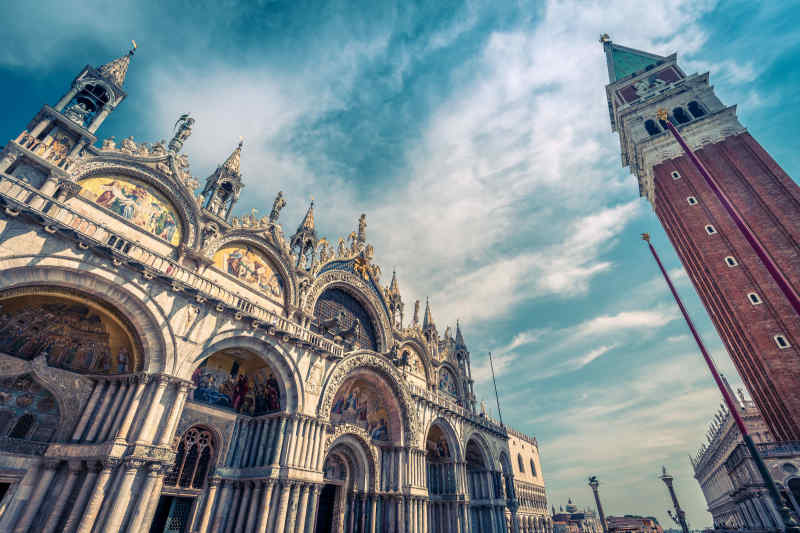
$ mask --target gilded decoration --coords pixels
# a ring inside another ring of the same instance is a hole
[[[175,245],[181,242],[183,230],[180,219],[174,207],[164,196],[149,185],[137,180],[124,176],[123,175],[91,177],[79,181],[82,188],[81,195],[87,199],[129,221],[148,232]]]
[[[327,418],[332,411],[335,396],[343,384],[350,376],[351,372],[359,368],[373,370],[387,378],[386,382],[389,386],[400,403],[400,412],[404,428],[404,439],[406,444],[413,443],[418,432],[416,415],[411,396],[407,389],[403,386],[395,368],[381,356],[364,353],[360,353],[348,357],[340,362],[335,368],[325,385],[325,389],[318,408],[319,415]]]
[[[282,299],[284,294],[284,282],[282,277],[276,272],[271,263],[263,253],[252,247],[241,243],[227,245],[216,251],[213,257],[213,263],[216,268],[257,289],[276,299]]]
[[[48,365],[82,373],[99,374],[121,374],[131,372],[135,367],[138,355],[132,335],[126,324],[99,305],[87,299],[71,295],[15,295],[0,299],[0,351],[18,357],[29,360],[42,354],[47,360]]]
[[[237,412],[254,416],[279,411],[281,407],[279,384],[271,368],[261,359],[243,350],[230,349],[219,352],[204,360],[193,373],[192,380],[196,388],[193,392],[193,401],[232,409]]]

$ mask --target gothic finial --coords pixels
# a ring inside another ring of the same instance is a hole
[[[399,292],[399,286],[396,275],[396,271],[397,270],[393,269],[392,278],[390,283],[389,290],[391,294],[398,294]]]
[[[280,212],[286,204],[286,202],[283,197],[283,192],[279,190],[279,192],[275,199],[270,213],[269,220],[272,223],[276,223],[279,217]]]
[[[435,327],[434,321],[432,315],[430,308],[429,299],[430,298],[426,297],[426,306],[423,319],[423,329],[430,327]]]
[[[228,171],[233,174],[240,174],[240,165],[241,151],[243,144],[243,139],[241,136],[239,142],[236,148],[227,159],[223,164],[222,167]]]
[[[458,319],[457,321],[456,336],[455,341],[457,349],[458,348],[466,348],[466,345],[460,327],[460,322]]]
[[[303,219],[298,229],[298,232],[304,231],[302,230],[313,232],[315,228],[313,208],[314,206],[314,202],[312,198],[306,214]]]

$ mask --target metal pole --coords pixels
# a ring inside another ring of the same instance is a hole
[[[702,354],[705,361],[742,436],[746,446],[757,467],[773,501],[780,514],[786,531],[792,533],[800,533],[800,529],[791,516],[789,509],[784,503],[764,462],[745,426],[733,398],[731,397],[720,376],[713,361],[707,351],[684,305],[650,240],[649,234],[644,233],[641,238],[646,241],[652,254],[655,259],[672,294]]]
[[[504,427],[499,401],[499,397],[498,395],[493,366],[492,356],[491,351],[489,351],[490,367],[492,375],[493,382],[497,405],[498,413],[500,424]]]
[[[695,167],[715,194],[755,252],[761,260],[776,283],[789,301],[796,313],[800,314],[800,296],[775,262],[769,253],[735,207],[732,202],[700,160],[692,151],[686,142],[669,119],[666,109],[659,109],[658,118],[663,121]]]
[[[591,476],[589,479],[589,485],[593,491],[603,532],[604,533],[608,533],[608,528],[603,508],[601,502],[599,498],[599,491],[598,493],[599,482],[595,476]]]

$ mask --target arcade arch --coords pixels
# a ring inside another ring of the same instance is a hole
[[[454,432],[449,423],[442,419],[437,419],[430,427],[427,434],[425,444],[426,458],[427,484],[430,500],[430,531],[449,531],[447,524],[457,521],[463,524],[463,520],[460,514],[460,507],[455,502],[459,491],[456,472],[456,466],[459,461],[459,452]]]

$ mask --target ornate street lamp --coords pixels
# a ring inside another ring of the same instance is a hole
[[[604,513],[599,497],[598,490],[599,482],[596,476],[592,476],[587,480],[589,481],[588,485],[592,488],[597,507],[602,528],[604,533],[608,533],[608,530]]]
[[[668,509],[667,512],[670,517],[677,524],[681,526],[683,533],[689,533],[688,526],[685,517],[685,513],[680,507],[673,485],[673,476],[667,473],[665,467],[662,465],[662,475],[658,477],[666,484],[675,509],[675,515]]]

